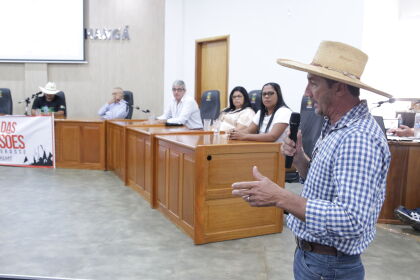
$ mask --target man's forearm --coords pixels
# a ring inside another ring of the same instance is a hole
[[[300,176],[301,177],[305,179],[306,179],[309,168],[309,164],[310,160],[308,156],[304,153],[302,153],[296,156],[293,163],[297,170]]]

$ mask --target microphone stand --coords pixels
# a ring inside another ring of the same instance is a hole
[[[39,95],[43,93],[41,92],[37,92],[39,93],[33,93],[31,97],[27,97],[27,98],[23,100],[18,102],[18,103],[22,103],[25,102],[25,114],[23,115],[28,116],[30,115],[28,111],[29,111],[29,104],[30,104],[32,99],[33,99]]]
[[[131,105],[132,108],[140,111],[146,114],[146,115],[149,120],[149,116],[150,110],[148,109],[144,109],[146,110],[141,109],[139,106]]]
[[[373,109],[381,107],[382,104],[387,103],[391,104],[395,102],[395,99],[394,98],[390,98],[389,100],[384,101],[380,101],[376,103],[372,103],[374,104],[378,104],[376,106],[371,108],[369,111],[370,113]]]

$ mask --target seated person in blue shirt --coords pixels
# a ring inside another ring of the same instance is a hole
[[[295,251],[293,271],[296,279],[364,279],[364,269],[361,258],[361,254],[373,240],[376,230],[376,223],[385,198],[386,180],[391,157],[388,145],[381,129],[369,111],[366,101],[359,98],[360,88],[389,97],[390,95],[362,83],[360,79],[368,58],[363,52],[351,46],[339,42],[323,41],[310,65],[287,59],[276,60],[280,65],[306,72],[308,81],[305,93],[312,101],[316,113],[325,117],[320,136],[315,146],[310,160],[303,150],[301,133],[297,135],[297,141],[293,141],[287,136],[280,149],[284,155],[293,157],[293,163],[304,183],[302,193],[298,195],[277,185],[258,171],[256,166],[253,170],[255,181],[233,183],[233,195],[241,197],[252,206],[274,206],[288,211],[287,224],[296,238],[297,247]]]
[[[64,102],[64,100],[55,95],[61,90],[58,90],[54,82],[49,82],[43,87],[39,87],[40,91],[44,94],[41,96],[36,98],[33,103],[31,113],[32,111],[32,115],[38,115],[39,113],[44,114],[48,114],[52,113],[56,116],[64,117],[66,108]]]
[[[185,95],[186,89],[184,81],[180,80],[176,80],[172,86],[173,98],[169,105],[169,107],[165,110],[164,114],[158,117],[159,120],[167,122],[167,123],[184,125],[190,129],[199,129],[203,128],[200,111],[198,105],[195,100],[191,97]]]
[[[123,89],[119,87],[115,87],[113,90],[111,99],[99,109],[98,114],[103,119],[123,119],[127,116],[129,109],[128,111],[128,106],[127,102],[123,99],[124,95]]]

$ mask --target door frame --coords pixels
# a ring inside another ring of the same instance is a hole
[[[196,50],[195,65],[195,99],[200,106],[201,102],[201,76],[202,48],[203,44],[213,42],[221,41],[225,41],[227,50],[226,59],[227,59],[226,66],[226,89],[225,87],[226,97],[230,96],[228,90],[229,79],[228,81],[229,75],[229,51],[230,47],[229,45],[230,35],[224,35],[222,36],[218,36],[200,39],[196,40],[195,46]],[[226,104],[228,104],[228,100],[226,100]]]

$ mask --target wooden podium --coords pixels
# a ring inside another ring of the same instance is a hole
[[[385,200],[378,221],[380,223],[401,223],[394,215],[393,211],[400,205],[410,209],[420,207],[420,143],[397,141],[388,141],[391,153],[391,162],[387,178],[387,187]]]
[[[56,167],[61,168],[90,169],[105,170],[105,122],[102,120],[97,120],[55,119],[55,139],[56,161]]]
[[[155,136],[169,134],[173,135],[178,134],[212,134],[212,131],[195,130],[191,130],[184,127],[170,128],[172,127],[129,127],[126,129],[125,156],[126,161],[125,184],[143,196],[150,204],[152,208],[156,208],[156,202],[154,189],[155,181],[154,175],[155,161],[154,153],[156,140]]]
[[[121,180],[125,182],[125,138],[126,128],[135,126],[140,127],[162,127],[165,125],[157,121],[139,120],[107,120],[106,123],[106,156],[107,154],[106,163],[106,169],[109,170],[114,171]]]
[[[156,203],[158,210],[184,231],[198,244],[281,232],[283,225],[283,211],[274,207],[264,207],[258,208],[250,206],[240,198],[231,196],[231,186],[234,182],[255,180],[252,176],[252,166],[257,166],[262,173],[283,188],[285,183],[285,176],[284,157],[280,154],[280,143],[271,143],[236,141],[229,140],[223,135],[162,135],[156,137],[155,157]]]

